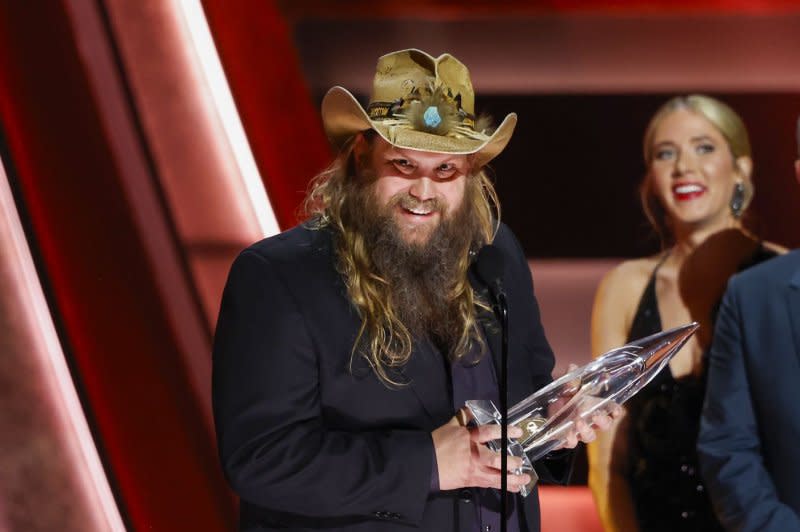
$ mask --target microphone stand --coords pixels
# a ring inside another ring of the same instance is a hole
[[[507,532],[508,495],[507,491],[508,481],[508,454],[507,450],[508,446],[508,393],[507,389],[508,383],[508,312],[506,294],[500,289],[496,295],[495,312],[501,324],[501,357],[499,387],[501,419],[501,503],[500,507],[501,517],[501,532]]]
[[[501,518],[501,532],[507,532],[508,504],[507,490],[508,486],[508,434],[507,429],[508,419],[508,310],[507,299],[502,284],[504,258],[502,250],[488,243],[478,251],[475,263],[477,277],[488,287],[493,303],[492,308],[501,326],[501,347],[500,376],[498,386],[500,399],[501,423],[501,502],[500,506]]]

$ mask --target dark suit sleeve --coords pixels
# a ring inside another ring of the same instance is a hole
[[[513,265],[511,282],[514,292],[511,297],[518,302],[515,309],[522,309],[521,320],[511,326],[525,331],[521,355],[526,357],[530,369],[531,381],[530,394],[552,382],[552,372],[555,362],[554,355],[546,336],[541,320],[540,310],[528,261],[518,241],[511,231],[503,225],[503,231],[497,234],[504,243]],[[563,449],[550,454],[533,464],[542,483],[566,484],[571,476],[575,454],[573,449]]]
[[[357,517],[391,519],[412,524],[420,522],[430,485],[433,447],[429,432],[409,430],[382,430],[351,432],[331,430],[326,427],[320,402],[319,353],[290,289],[267,259],[252,251],[245,251],[234,261],[224,293],[216,333],[213,357],[213,403],[219,451],[224,471],[231,486],[244,500],[270,511],[313,518]]]
[[[742,334],[741,302],[734,277],[722,301],[716,323],[708,370],[708,382],[698,441],[698,450],[701,469],[719,518],[727,529],[743,531],[775,531],[800,530],[800,519],[791,509],[779,501],[771,478],[764,466],[760,452],[761,442],[751,399],[745,357],[759,353],[745,353]],[[780,430],[778,426],[765,430]]]

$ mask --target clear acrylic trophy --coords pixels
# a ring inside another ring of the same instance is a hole
[[[586,365],[568,373],[510,408],[508,414],[508,424],[523,429],[523,437],[508,440],[508,454],[523,458],[523,466],[514,473],[526,473],[532,476],[532,482],[521,490],[522,495],[527,497],[538,479],[532,464],[563,444],[578,419],[590,424],[594,415],[607,413],[616,405],[621,405],[645,386],[662,370],[699,327],[697,322],[689,324],[651,335],[610,351]],[[493,402],[485,400],[466,401],[473,423],[480,425],[501,422],[501,414]],[[492,449],[499,452],[501,445],[500,439],[487,444]]]

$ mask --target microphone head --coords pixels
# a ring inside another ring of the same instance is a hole
[[[502,251],[494,245],[489,244],[484,246],[478,251],[475,262],[475,271],[477,275],[483,283],[491,287],[496,287],[502,283],[504,264],[505,259]]]

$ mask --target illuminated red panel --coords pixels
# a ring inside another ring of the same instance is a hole
[[[228,266],[239,250],[264,236],[266,229],[254,209],[269,207],[266,197],[259,198],[260,205],[252,205],[231,143],[222,130],[222,120],[209,90],[209,84],[200,66],[188,29],[177,3],[155,2],[149,5],[121,0],[108,0],[106,7],[135,112],[144,137],[155,175],[152,179],[162,194],[178,247],[192,274],[190,280],[203,308],[206,341],[213,327]],[[210,361],[207,349],[192,351],[197,358],[192,362],[198,372],[204,373],[202,389],[207,404]],[[125,181],[142,188],[141,183],[133,179]],[[193,2],[181,2],[184,8]]]
[[[232,504],[224,484],[202,405],[197,404],[195,391],[156,275],[119,169],[127,160],[115,158],[113,142],[106,136],[105,121],[85,69],[92,66],[80,61],[69,15],[60,2],[31,5],[3,2],[0,14],[0,122],[30,230],[62,339],[81,388],[84,407],[95,431],[96,441],[127,523],[134,530],[231,530],[235,519]],[[114,122],[115,128],[136,128],[125,119]],[[134,159],[141,156],[140,147],[125,154]],[[101,31],[95,46],[108,46]],[[157,209],[150,215],[163,216]]]
[[[0,470],[0,530],[42,530],[125,531],[95,447],[61,348],[25,237],[3,166],[0,160],[0,334],[2,349],[0,360]]]
[[[252,2],[231,2],[224,0],[203,0],[203,6],[242,120],[281,228],[288,228],[297,222],[297,209],[304,197],[308,181],[329,163],[330,151],[322,130],[318,110],[312,105],[307,86],[300,69],[296,50],[285,22],[272,1]]]
[[[541,515],[541,532],[563,532],[570,531],[593,532],[601,532],[603,529],[595,507],[593,498],[589,488],[582,486],[567,487],[553,486],[540,486],[539,491]]]
[[[540,0],[536,1],[524,0],[472,0],[468,2],[457,0],[413,0],[376,2],[367,0],[338,0],[334,2],[323,0],[280,0],[279,4],[283,12],[293,19],[306,17],[365,18],[385,17],[418,18],[444,17],[449,18],[482,17],[502,14],[509,15],[543,15],[557,13],[631,14],[667,15],[676,14],[719,13],[738,14],[797,13],[800,8],[795,0]]]

